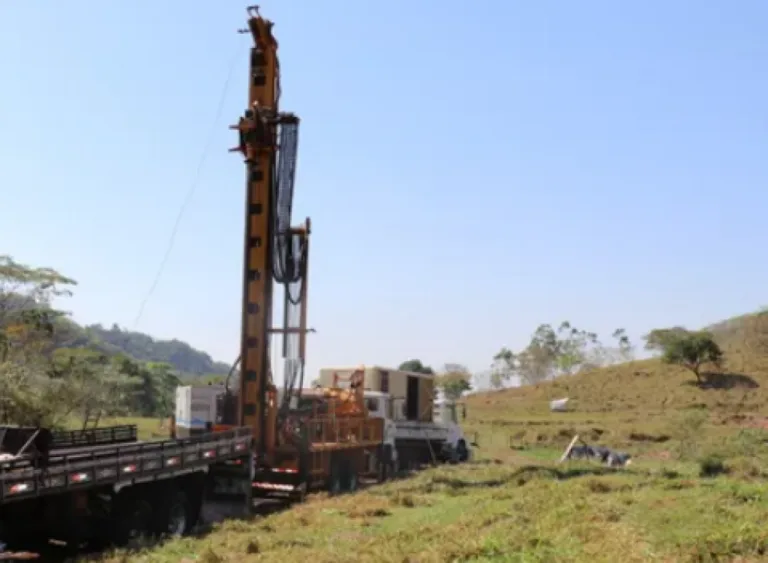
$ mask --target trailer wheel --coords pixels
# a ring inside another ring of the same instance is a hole
[[[391,478],[394,469],[393,464],[393,460],[392,447],[389,445],[385,445],[380,448],[380,455],[377,456],[377,477],[379,483],[385,482]]]
[[[147,498],[140,494],[130,491],[134,496],[130,495],[128,489],[118,496],[114,516],[114,542],[121,546],[130,544],[143,537],[153,535],[153,507]]]
[[[399,457],[395,460],[391,455],[387,461],[387,469],[388,479],[397,479],[400,475],[400,464]]]
[[[339,460],[336,458],[332,458],[330,465],[330,474],[328,478],[328,491],[331,496],[337,495],[342,491],[341,470]]]
[[[378,483],[384,483],[387,479],[387,465],[385,461],[380,457],[376,457],[376,479]]]
[[[343,492],[354,492],[358,489],[359,483],[359,478],[357,465],[352,457],[347,456],[340,459],[338,464],[339,468],[339,473],[341,480],[341,488]]]
[[[469,453],[468,449],[464,440],[460,440],[457,445],[456,454],[459,463],[463,463],[468,461],[469,457]]]
[[[359,484],[359,478],[357,473],[354,469],[353,464],[349,463],[347,467],[347,476],[345,490],[352,493],[357,491]]]
[[[191,515],[191,509],[189,501],[185,493],[179,491],[170,496],[167,507],[163,509],[160,524],[163,535],[174,537],[179,537],[185,535],[190,532],[193,526]]]
[[[295,503],[303,503],[306,499],[308,488],[308,484],[305,480],[297,486],[295,491],[291,499]]]

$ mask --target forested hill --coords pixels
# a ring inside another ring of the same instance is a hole
[[[101,348],[113,348],[114,352],[120,351],[137,360],[152,362],[161,362],[170,364],[182,374],[196,375],[213,374],[226,374],[229,370],[230,366],[222,362],[216,362],[206,353],[196,349],[184,342],[175,339],[171,340],[157,340],[146,334],[122,329],[117,324],[108,329],[99,324],[85,326],[84,330],[91,341],[102,344]]]
[[[55,339],[57,347],[74,348],[83,347],[99,351],[111,356],[122,353],[138,361],[170,364],[182,377],[187,376],[218,375],[228,373],[230,366],[226,363],[214,361],[207,353],[196,349],[184,342],[177,340],[160,340],[143,333],[123,329],[115,325],[108,329],[99,324],[82,326],[68,318],[64,317],[57,320],[55,334]]]

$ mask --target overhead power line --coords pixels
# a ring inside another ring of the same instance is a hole
[[[232,58],[226,78],[221,92],[212,126],[209,132],[202,152],[197,164],[195,174],[177,215],[169,239],[166,250],[152,283],[142,301],[134,322],[133,330],[136,330],[145,310],[146,305],[156,289],[161,278],[174,246],[177,233],[183,217],[198,187],[204,165],[211,149],[214,137],[219,125],[234,69],[240,58],[245,43],[241,43],[236,50],[235,54]]]

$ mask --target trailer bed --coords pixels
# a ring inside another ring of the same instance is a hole
[[[201,469],[205,466],[248,456],[251,448],[252,432],[251,428],[238,428],[232,430],[196,436],[184,439],[137,442],[120,445],[110,445],[53,450],[46,459],[37,456],[33,456],[0,464],[0,504],[72,490],[85,489],[92,487],[156,479]]]

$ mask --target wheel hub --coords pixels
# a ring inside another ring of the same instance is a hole
[[[185,507],[181,504],[174,504],[169,511],[168,524],[168,533],[173,536],[180,536],[184,534],[187,523],[187,517]]]

